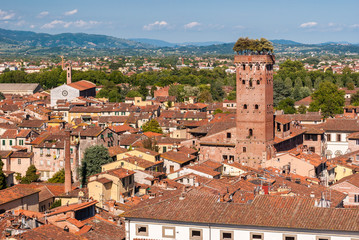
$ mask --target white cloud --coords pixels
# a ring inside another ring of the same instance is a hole
[[[64,21],[60,20],[53,20],[52,22],[44,24],[41,28],[48,29],[49,29],[56,28],[54,27],[61,25],[59,26],[63,26],[65,23]]]
[[[189,23],[184,25],[185,30],[186,29],[189,29],[202,25],[198,22],[191,22]]]
[[[147,25],[144,25],[143,28],[144,30],[148,30],[148,31],[156,29],[161,29],[169,26],[169,24],[165,21],[156,21],[153,23],[151,23]]]
[[[310,28],[315,26],[319,24],[316,22],[305,22],[307,23],[303,23],[299,26],[302,28]]]
[[[236,29],[245,29],[245,27],[241,25],[237,25],[232,28]]]
[[[354,24],[349,27],[353,28],[359,28],[359,24]]]
[[[40,18],[42,18],[50,14],[49,13],[48,11],[44,11],[40,13],[39,13],[37,17]]]
[[[4,11],[0,9],[0,20],[10,20],[14,18],[15,17],[15,13],[11,12]]]
[[[88,28],[95,25],[100,24],[100,22],[91,20],[89,21],[80,20],[74,21],[68,21],[68,22],[60,20],[55,20],[51,22],[43,25],[41,28],[47,29],[51,29],[57,27],[68,28],[72,26],[74,27],[83,28]]]
[[[17,22],[16,21],[15,26],[21,26],[25,25],[26,22],[23,20]]]
[[[77,9],[73,9],[75,10],[68,11],[63,14],[67,16],[76,14],[78,11]]]
[[[33,25],[30,25],[30,28],[33,29],[35,28],[35,25],[31,24]]]

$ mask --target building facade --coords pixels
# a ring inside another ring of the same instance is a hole
[[[274,139],[273,126],[273,64],[275,63],[274,56],[270,55],[237,55],[234,60],[236,67],[237,99],[237,116],[236,120],[237,128],[237,160],[250,166],[257,166],[273,156],[273,143]]]

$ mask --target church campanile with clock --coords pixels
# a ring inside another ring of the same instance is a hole
[[[262,54],[264,55],[236,55],[234,61],[236,66],[237,106],[236,126],[237,136],[236,150],[237,156],[237,160],[245,165],[253,167],[257,167],[265,161],[271,158],[274,152],[273,104],[273,66],[275,59],[273,55]]]

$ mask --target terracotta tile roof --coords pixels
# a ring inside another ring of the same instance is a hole
[[[15,151],[17,152],[13,152],[10,156],[10,158],[31,158],[35,155],[34,154],[33,152],[27,152],[19,151]]]
[[[131,156],[131,157],[124,158],[117,161],[124,161],[145,169],[147,169],[160,163],[161,163],[160,161],[154,162],[149,161],[135,156]]]
[[[99,123],[124,123],[128,120],[128,116],[100,116],[99,119]],[[127,126],[125,125],[121,125],[118,127],[123,126]],[[115,127],[117,127],[116,125]]]
[[[305,106],[309,106],[312,101],[312,100],[311,96],[309,96],[307,97],[295,102],[294,104],[297,106],[303,105]]]
[[[280,188],[285,189],[289,189],[289,192],[293,193],[297,196],[308,197],[314,196],[313,198],[319,201],[321,198],[323,193],[325,195],[326,199],[327,200],[331,201],[331,207],[338,207],[341,203],[346,197],[346,194],[344,194],[340,192],[333,189],[330,189],[324,186],[316,184],[308,185],[310,184],[303,184],[301,183],[299,184],[295,182],[289,181],[284,178],[276,178],[276,182],[272,185],[272,190],[275,191],[279,189]]]
[[[69,232],[67,232],[60,228],[56,226],[50,224],[46,224],[46,225],[41,226],[25,232],[19,235],[18,239],[27,239],[46,240],[50,239],[55,240],[65,240],[63,239],[70,240],[78,240],[82,239],[81,237]]]
[[[100,135],[106,128],[104,129],[98,126],[89,126],[84,128],[82,127],[78,127],[71,132],[71,135],[75,135],[78,136],[78,135],[86,137],[96,137]]]
[[[359,209],[347,209],[325,208],[314,207],[315,199],[302,197],[289,197],[261,195],[256,196],[253,202],[249,204],[241,204],[217,202],[218,196],[202,193],[192,190],[185,195],[184,199],[180,199],[178,194],[172,198],[125,213],[124,217],[128,219],[134,218],[147,219],[152,219],[158,221],[169,221],[193,223],[220,224],[239,226],[273,227],[281,229],[307,229],[316,231],[321,230],[359,232]]]
[[[117,125],[108,127],[114,131],[114,132],[118,133],[122,133],[127,131],[131,132],[131,133],[135,131],[136,130],[132,127],[126,124],[122,124],[124,125]]]
[[[39,128],[43,126],[46,122],[46,120],[23,120],[19,125],[19,127],[24,128]]]
[[[355,173],[355,174],[350,175],[341,179],[334,184],[335,185],[340,184],[344,182],[347,182],[359,188],[359,173]]]
[[[19,138],[26,138],[31,132],[31,130],[29,129],[22,129],[24,130],[20,130],[17,135],[16,137]]]
[[[192,166],[186,166],[186,168],[188,168],[198,172],[204,173],[209,175],[213,177],[215,177],[221,175],[221,173],[213,170],[214,169],[210,167],[205,165],[194,165]]]
[[[222,164],[218,162],[209,160],[206,161],[201,163],[200,165],[203,165],[211,168],[212,169],[217,169],[223,166],[222,165]]]
[[[358,132],[359,130],[359,121],[356,119],[347,119],[341,118],[343,119],[336,118],[332,118],[334,119],[327,119],[327,120],[323,125],[323,129],[327,131],[337,131],[354,132]]]
[[[320,112],[308,112],[305,114],[286,114],[287,117],[291,119],[291,121],[321,121],[323,117],[322,116]]]
[[[13,152],[11,151],[10,151],[0,150],[0,157],[2,158],[6,158]]]
[[[77,106],[72,107],[69,111],[71,113],[100,113],[102,109],[100,108],[102,107],[90,106],[83,107]]]
[[[184,153],[177,151],[170,151],[168,152],[162,153],[160,156],[165,159],[176,162],[180,164],[183,164],[192,161],[196,160],[197,157],[189,154]]]
[[[146,137],[144,135],[140,134],[124,134],[120,136],[119,141],[120,139],[119,145],[124,146],[128,146],[132,145],[137,142],[145,139]]]
[[[123,148],[119,146],[111,146],[113,147],[109,147],[108,149],[110,157],[116,156],[118,154],[123,153],[129,151],[125,148]]]
[[[285,115],[275,115],[275,122],[278,122],[282,124],[286,124],[291,122],[291,121],[290,117],[289,117]]]
[[[55,208],[47,215],[50,216],[51,216],[71,211],[77,211],[88,207],[94,205],[98,203],[97,201],[92,201],[88,202],[85,202],[77,204],[71,204],[67,206],[63,206]]]
[[[15,186],[0,190],[0,204],[4,204],[21,198],[35,194],[40,192],[40,190],[30,188],[26,187],[22,187],[21,185],[15,185]]]
[[[68,84],[68,86],[75,88],[81,91],[89,89],[97,87],[95,86],[97,85],[89,81],[83,80],[81,80],[79,81]]]
[[[159,137],[157,136],[161,136],[164,134],[152,132],[144,132],[143,135],[147,136],[148,138]]]
[[[74,225],[79,228],[82,228],[84,225],[85,224],[81,222],[76,219],[72,218],[68,218],[66,221]]]
[[[93,229],[90,231],[85,232],[87,233],[82,233],[80,229],[79,235],[89,240],[110,240],[117,239],[121,240],[125,239],[126,234],[125,225],[126,224],[121,224],[123,225],[119,226],[114,222],[112,222],[101,217],[97,215],[95,215],[95,217],[85,220],[86,226],[89,226]]]
[[[8,129],[10,130],[6,130],[1,137],[3,139],[15,139],[17,135],[17,130],[13,129]]]
[[[190,148],[183,146],[179,147],[178,146],[177,150],[183,153],[192,155],[196,155],[198,152],[199,151],[192,148]]]
[[[154,151],[144,148],[138,147],[140,148],[136,148],[135,150],[140,151],[140,152],[154,156],[158,156],[159,154],[158,152]]]
[[[290,135],[284,138],[281,138],[277,136],[275,136],[274,141],[275,144],[279,144],[280,143],[291,139],[295,137],[305,133],[305,130],[300,128],[297,128],[292,125],[291,124],[290,131]]]
[[[104,184],[112,182],[113,181],[104,177],[101,177],[103,178],[99,178],[92,181],[96,181],[101,183]]]
[[[356,132],[349,134],[348,137],[349,140],[359,140],[359,132]]]
[[[103,173],[109,174],[113,176],[117,177],[121,179],[129,176],[135,174],[135,172],[130,170],[122,169],[124,168],[118,168],[120,169],[115,169],[104,172]]]

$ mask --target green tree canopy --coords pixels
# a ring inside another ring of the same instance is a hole
[[[298,108],[298,112],[301,114],[305,114],[307,111],[307,107],[303,105],[300,105]]]
[[[286,98],[286,99],[281,100],[278,105],[278,109],[283,110],[285,114],[292,114],[296,113],[296,110],[294,106],[295,101],[294,100],[290,98]]]
[[[64,169],[62,169],[60,170],[54,174],[52,178],[48,179],[48,182],[53,183],[64,183],[65,181],[65,173]]]
[[[356,93],[351,96],[350,101],[351,105],[355,106],[359,106],[359,91],[356,92]]]
[[[213,113],[213,115],[216,115],[218,113],[224,113],[222,112],[224,111],[219,108],[217,108]]]
[[[2,160],[0,160],[0,190],[5,189],[7,187],[6,183],[6,179],[5,175],[3,171],[3,166],[4,164]]]
[[[34,182],[38,181],[39,177],[39,174],[37,174],[37,170],[35,166],[34,165],[30,165],[26,172],[26,174],[25,176],[21,178],[20,183],[25,184],[31,184],[29,183]]]
[[[272,52],[275,51],[271,42],[264,38],[258,39],[249,39],[247,36],[246,38],[240,37],[236,42],[233,48],[233,50],[239,54],[239,53],[243,54],[252,53],[259,53],[257,54]]]
[[[110,156],[107,148],[101,145],[97,145],[89,147],[85,150],[85,151],[81,166],[80,173],[83,185],[87,182],[87,177],[101,172],[101,166],[104,164],[112,162],[113,160]]]
[[[143,125],[142,126],[142,131],[145,132],[149,132],[162,133],[162,130],[159,124],[155,119],[152,119]]]
[[[322,114],[322,116],[326,118],[328,117],[332,117],[336,114],[340,114],[343,113],[343,109],[345,101],[344,97],[345,93],[344,91],[338,89],[338,87],[334,84],[330,82],[321,82],[318,89],[319,90],[315,91],[312,95],[313,102],[310,104],[309,111],[314,112],[321,110]]]

